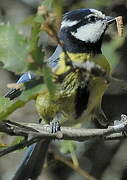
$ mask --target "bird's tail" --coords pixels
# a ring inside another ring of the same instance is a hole
[[[37,179],[37,178],[40,174],[43,167],[47,151],[48,151],[48,147],[50,142],[50,140],[44,139],[35,144],[31,145],[28,149],[26,153],[26,155],[23,161],[12,179],[13,180],[29,180],[29,179],[33,180]]]
[[[19,89],[13,88],[15,89],[11,89],[9,92],[8,91],[6,95],[5,93],[5,97],[10,99],[11,100],[12,100],[21,95],[22,91],[23,90]]]

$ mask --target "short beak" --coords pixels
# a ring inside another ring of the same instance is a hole
[[[108,25],[116,21],[116,18],[110,16],[106,16],[106,18],[105,18],[107,22]]]

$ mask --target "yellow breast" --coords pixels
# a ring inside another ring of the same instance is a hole
[[[65,62],[65,58],[67,58],[64,56],[67,56],[63,53],[61,53],[59,58],[59,62],[57,68],[56,68],[54,73],[57,75],[60,75],[68,71],[70,67],[71,66],[67,66]],[[69,53],[68,51],[68,55],[71,61],[84,62],[90,59],[91,55],[86,53]]]
[[[108,73],[110,72],[110,66],[107,60],[102,54],[94,56],[90,54],[86,53],[69,53],[68,51],[68,55],[71,61],[78,62],[82,63],[89,60],[90,61],[92,61],[99,65]],[[66,65],[65,61],[65,57],[66,58],[64,53],[61,53],[59,59],[58,65],[54,72],[53,73],[57,75],[60,75],[66,72],[70,69],[70,66]]]

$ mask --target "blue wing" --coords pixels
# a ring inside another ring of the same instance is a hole
[[[52,56],[48,59],[48,63],[49,67],[53,70],[57,68],[59,60],[59,57],[62,52],[62,48],[58,45],[55,51]]]
[[[28,82],[34,79],[35,77],[35,75],[29,72],[27,72],[23,74],[16,83],[16,84],[20,84]],[[10,99],[11,100],[12,100],[17,97],[22,93],[22,91],[19,87],[18,89],[14,88],[12,89],[4,96]]]
[[[23,83],[28,82],[35,78],[35,75],[29,72],[27,72],[23,74],[16,83],[19,84]]]
[[[57,68],[59,60],[59,56],[62,51],[62,48],[58,45],[55,51],[52,56],[48,59],[47,63],[49,67],[53,70],[55,70]],[[20,84],[28,82],[36,78],[35,75],[29,72],[27,72],[23,74],[16,83],[16,84]],[[10,99],[11,100],[15,99],[17,97],[22,93],[22,91],[19,87],[18,89],[14,88],[12,89],[4,96]]]

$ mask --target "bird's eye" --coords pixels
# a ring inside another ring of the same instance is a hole
[[[88,18],[88,21],[90,22],[94,22],[98,19],[94,16],[92,16]]]

